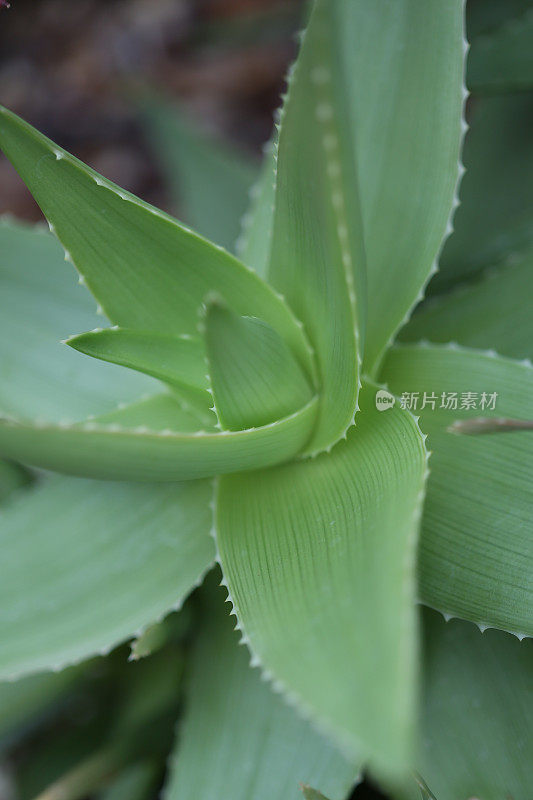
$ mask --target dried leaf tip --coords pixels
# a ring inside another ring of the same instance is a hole
[[[323,794],[306,784],[301,783],[300,788],[304,796],[305,800],[328,800]]]
[[[476,435],[492,433],[498,433],[518,431],[533,430],[533,420],[524,420],[498,417],[498,418],[477,417],[464,420],[457,420],[448,426],[447,432],[458,435]]]

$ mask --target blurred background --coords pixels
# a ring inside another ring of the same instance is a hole
[[[144,136],[134,92],[152,86],[181,103],[208,130],[233,141],[253,157],[259,158],[260,146],[270,135],[273,109],[278,105],[284,73],[295,52],[294,34],[300,22],[303,3],[299,0],[74,0],[11,0],[11,9],[0,8],[0,101],[106,176],[149,201],[168,209],[171,203],[161,173]],[[11,212],[26,219],[40,219],[40,213],[12,168],[2,159],[0,163],[0,213]]]
[[[295,33],[301,25],[305,0],[9,0],[0,0],[0,101],[62,146],[122,187],[194,224],[195,190],[186,166],[189,159],[197,172],[206,155],[196,125],[208,136],[223,140],[229,149],[222,153],[244,202],[260,161],[263,146],[271,134],[273,111],[278,107],[286,70],[296,51]],[[143,796],[156,798],[181,701],[174,685],[164,685],[172,674],[179,683],[195,605],[194,596],[179,620],[171,617],[167,643],[158,656],[130,665],[127,646],[61,674],[60,680],[37,676],[24,684],[0,685],[0,800],[19,798],[29,800],[79,763],[88,763],[93,775],[101,768],[92,759],[103,738],[135,728],[143,732],[134,754],[156,759],[155,780]],[[533,41],[511,38],[505,51],[493,46],[492,34],[532,10],[532,0],[467,0],[467,22],[471,47],[467,80],[472,93],[466,110],[470,128],[464,151],[466,171],[454,227],[441,258],[441,269],[428,292],[446,291],[459,279],[473,279],[484,269],[518,257],[533,245]],[[0,156],[0,214],[8,213],[30,221],[41,220],[41,213],[8,161]],[[230,247],[238,233],[224,219],[224,210],[218,202],[210,230],[202,231]],[[157,722],[158,735],[151,736],[142,699],[155,680],[161,688],[161,704],[149,712]],[[355,789],[352,800],[377,800],[383,796],[366,782]],[[68,797],[100,796],[82,785]],[[105,794],[106,800],[137,796],[123,789],[124,794]],[[60,794],[43,794],[43,800],[60,800]],[[175,143],[182,143],[185,157],[180,160]],[[212,169],[226,169],[219,159]]]

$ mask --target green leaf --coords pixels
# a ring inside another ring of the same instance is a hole
[[[213,302],[208,305],[205,334],[210,376],[216,410],[223,429],[234,430],[266,425],[291,414],[311,401],[313,392],[301,368],[286,344],[272,327],[260,319],[235,315],[231,310],[217,302]]]
[[[533,763],[530,757],[533,742],[531,723],[533,711],[531,685],[533,662],[533,642],[520,642],[505,633],[490,630],[482,635],[474,625],[460,621],[445,622],[434,612],[426,609],[424,613],[425,645],[424,696],[421,745],[418,768],[438,800],[457,800],[461,798],[481,798],[485,800],[524,799],[529,796],[533,782]],[[419,796],[414,790],[410,797],[419,800]]]
[[[455,342],[473,348],[492,348],[502,355],[517,358],[533,357],[533,317],[530,306],[524,299],[530,296],[533,290],[533,251],[517,262],[490,271],[475,283],[460,285],[450,293],[430,299],[412,318],[400,334],[399,340],[409,342],[417,342],[423,339],[438,343]]]
[[[18,681],[0,682],[0,747],[3,751],[6,744],[10,744],[34,725],[39,723],[65,699],[83,670],[83,666],[70,668],[57,673],[48,672],[24,677]]]
[[[262,277],[268,280],[268,275],[272,238],[276,181],[277,137],[265,145],[263,162],[259,177],[250,190],[250,200],[249,209],[242,219],[241,232],[236,244],[236,250],[238,255],[244,263],[255,270]]]
[[[147,800],[153,797],[155,789],[158,783],[160,770],[158,766],[148,761],[141,761],[128,767],[117,776],[106,789],[101,792],[98,796],[98,800]]]
[[[533,53],[532,49],[533,31],[533,9],[521,15],[513,17],[505,21],[497,29],[476,38],[472,43],[469,55],[468,72],[468,84],[471,91],[480,92],[516,91],[533,88]]]
[[[198,310],[206,294],[213,290],[220,293],[236,312],[257,316],[268,322],[286,339],[305,368],[312,372],[312,359],[303,331],[282,299],[255,274],[227,252],[180,225],[174,219],[119,188],[61,149],[11,112],[0,108],[0,146],[20,173],[79,271],[111,321],[121,327],[155,331],[167,334],[197,334]]]
[[[469,41],[473,41],[477,36],[492,32],[511,19],[520,17],[533,7],[533,0],[506,0],[504,4],[499,0],[469,0],[466,7],[467,32]]]
[[[315,349],[321,385],[321,403],[317,426],[308,447],[309,452],[317,452],[331,447],[353,424],[360,382],[359,375],[364,335],[365,291],[365,267],[356,173],[351,146],[351,132],[345,107],[347,84],[354,77],[343,72],[338,58],[339,36],[334,24],[335,13],[321,0],[315,5],[290,82],[280,128],[277,163],[277,180],[269,279],[284,296],[303,323]]]
[[[423,602],[448,614],[471,620],[482,626],[502,628],[518,635],[533,635],[533,542],[530,528],[533,479],[533,442],[530,430],[480,436],[460,436],[447,431],[448,426],[457,420],[485,417],[533,418],[533,369],[531,365],[498,357],[494,354],[443,346],[404,345],[392,349],[385,360],[382,376],[396,395],[419,393],[418,410],[421,427],[428,435],[428,444],[433,453],[425,507],[419,559],[420,598]],[[470,410],[460,409],[463,393],[471,393],[477,407]],[[495,410],[482,406],[482,394],[497,393]],[[442,393],[447,404],[452,393],[457,393],[458,410],[441,408]],[[421,410],[424,394],[435,397]]]
[[[111,480],[166,481],[185,480],[216,475],[221,473],[260,468],[289,460],[300,452],[310,437],[316,419],[317,399],[313,398],[308,404],[291,415],[264,426],[240,431],[221,431],[199,430],[199,419],[184,408],[170,395],[161,394],[90,421],[72,425],[34,422],[0,417],[0,455],[47,469],[74,475]]]
[[[75,271],[64,260],[62,250],[53,236],[39,228],[2,219],[0,223],[0,375],[0,408],[4,413],[54,421],[82,419],[90,414],[104,413],[115,408],[118,402],[134,400],[154,388],[154,382],[138,374],[125,372],[116,367],[81,358],[59,343],[74,331],[106,324],[96,315],[94,301],[83,287],[77,285]]]
[[[0,460],[0,504],[6,500],[9,495],[16,490],[30,485],[32,480],[31,476],[28,471],[21,466],[17,464]]]
[[[171,609],[178,607],[213,561],[214,547],[209,533],[211,525],[211,483],[206,481],[163,485],[111,484],[56,477],[3,509],[0,533],[0,676],[5,679],[45,669],[56,669],[94,654],[107,651]]]
[[[530,249],[533,243],[533,149],[531,145],[531,130],[533,122],[533,93],[528,94],[480,98],[473,103],[469,130],[465,140],[464,161],[466,172],[461,183],[460,198],[461,202],[454,216],[454,232],[445,245],[439,263],[440,270],[431,283],[434,292],[444,291],[458,281],[473,275],[483,268],[499,263],[514,253]]]
[[[357,776],[358,766],[348,762],[328,741],[320,735],[263,682],[258,672],[250,668],[246,648],[238,646],[238,636],[233,632],[234,622],[224,601],[225,592],[211,590],[203,595],[204,609],[201,632],[193,653],[185,716],[170,763],[170,772],[164,795],[166,800],[182,798],[201,798],[205,800],[219,800],[222,796],[235,800],[269,800],[276,798],[296,800],[301,796],[298,788],[300,781],[310,781],[320,786],[335,800],[345,800]]]
[[[342,39],[341,53],[350,89],[350,111],[355,123],[355,139],[367,261],[368,287],[368,307],[365,349],[365,371],[375,371],[384,351],[418,297],[423,286],[433,272],[443,238],[449,230],[449,219],[460,169],[459,161],[462,132],[463,76],[465,46],[463,38],[463,0],[398,0],[394,2],[358,0],[340,0],[344,13],[339,17]]]
[[[177,335],[166,335],[148,331],[138,331],[115,327],[107,329],[98,329],[69,338],[65,342],[74,349],[96,358],[146,373],[171,385],[188,387],[199,390],[207,390],[209,384],[206,377],[205,346],[200,336],[193,337],[189,334]]]
[[[361,395],[362,405],[357,427],[327,455],[264,471],[219,478],[216,517],[217,538],[222,567],[239,622],[256,657],[266,671],[293,700],[328,730],[348,753],[368,760],[383,773],[399,772],[408,765],[414,728],[417,643],[414,576],[416,541],[426,469],[426,455],[422,436],[412,416],[398,407],[381,412],[376,409],[376,386],[367,383]]]
[[[147,132],[153,144],[153,151],[168,181],[177,205],[184,208],[184,220],[205,237],[229,249],[233,249],[239,233],[241,219],[246,209],[249,190],[257,176],[257,167],[251,158],[246,158],[241,151],[214,137],[206,134],[198,124],[194,124],[181,109],[163,100],[158,101],[151,98],[143,104],[145,108],[144,118]]]

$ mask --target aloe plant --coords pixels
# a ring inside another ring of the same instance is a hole
[[[279,697],[248,668],[245,648],[237,648],[219,589],[203,587],[203,628],[194,646],[185,720],[170,765],[166,798],[233,798],[297,797],[301,782],[306,796],[344,799],[365,768],[397,798],[417,797],[425,785],[438,799],[526,797],[531,783],[529,690],[530,642],[521,640],[533,634],[530,513],[533,455],[530,430],[472,436],[449,433],[452,425],[477,418],[531,419],[533,380],[530,315],[523,314],[523,329],[511,331],[489,312],[499,304],[499,280],[518,305],[529,282],[528,254],[511,275],[429,305],[408,321],[437,265],[458,201],[466,92],[463,2],[316,0],[235,255],[111,183],[4,108],[0,113],[0,144],[43,210],[53,235],[8,221],[0,228],[6,258],[2,262],[0,457],[56,473],[8,500],[1,517],[0,678],[11,679],[68,666],[134,638],[133,652],[150,652],[167,636],[160,626],[217,563],[242,642]],[[459,621],[445,623],[431,610],[419,617],[417,601]],[[70,280],[60,247],[79,274],[80,287]],[[469,764],[483,747],[482,769]]]

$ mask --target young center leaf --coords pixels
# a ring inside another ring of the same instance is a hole
[[[214,586],[213,579],[203,592],[201,628],[192,656],[186,696],[186,711],[169,764],[169,775],[164,793],[165,800],[179,800],[183,797],[216,800],[225,797],[235,800],[302,800],[298,784],[310,781],[324,790],[332,800],[346,800],[362,763],[347,761],[331,743],[321,735],[264,682],[258,672],[250,668],[247,649],[239,645],[239,637],[234,631],[234,618],[229,616],[229,606],[224,603],[226,591]],[[218,569],[211,577],[220,580]]]
[[[207,293],[218,292],[237,313],[256,315],[271,324],[286,340],[305,369],[312,374],[312,357],[302,328],[282,299],[253,272],[224,250],[182,226],[169,216],[122,190],[77,160],[9,111],[0,108],[0,145],[32,192],[57,236],[110,320],[121,327],[171,334],[197,334],[198,310]]]
[[[220,477],[216,505],[217,540],[223,572],[237,616],[256,661],[291,699],[325,727],[347,753],[367,760],[383,773],[400,772],[409,765],[416,713],[415,690],[417,654],[414,571],[417,534],[426,470],[426,453],[422,436],[412,416],[397,406],[382,413],[376,409],[376,387],[368,383],[362,393],[362,409],[357,427],[328,454],[265,471]]]
[[[501,628],[519,635],[533,635],[533,541],[530,534],[530,511],[533,498],[533,451],[531,430],[473,436],[454,434],[448,430],[453,423],[475,417],[533,419],[533,369],[530,364],[497,357],[494,353],[435,345],[400,345],[388,352],[381,375],[392,391],[413,407],[416,398],[421,427],[428,436],[428,446],[433,452],[424,513],[419,558],[419,591],[422,602],[447,614],[474,621],[480,625]]]
[[[217,415],[223,429],[236,430],[269,424],[293,413],[306,405],[312,400],[314,393],[300,366],[284,341],[274,329],[263,321],[256,318],[238,316],[219,302],[213,301],[208,304],[205,321],[205,333],[209,372]]]
[[[288,93],[282,114],[277,151],[277,177],[271,251],[268,278],[285,297],[305,327],[315,349],[321,386],[319,419],[307,450],[314,453],[330,448],[353,423],[359,388],[364,334],[365,294],[365,265],[356,173],[352,148],[352,134],[346,96],[348,82],[354,78],[343,71],[339,58],[340,37],[333,24],[332,5],[320,0],[314,6],[298,59],[289,81]]]
[[[210,387],[205,372],[205,347],[201,336],[160,334],[150,331],[140,331],[115,327],[106,329],[99,329],[73,336],[66,340],[66,344],[78,351],[98,359],[130,368],[148,374],[172,386],[204,392]]]
[[[207,570],[214,557],[214,545],[209,533],[212,523],[210,504],[213,486],[210,481],[150,485],[110,483],[56,477],[19,497],[3,509],[0,530],[0,677],[5,679],[36,671],[58,668],[108,650],[181,603]]]

